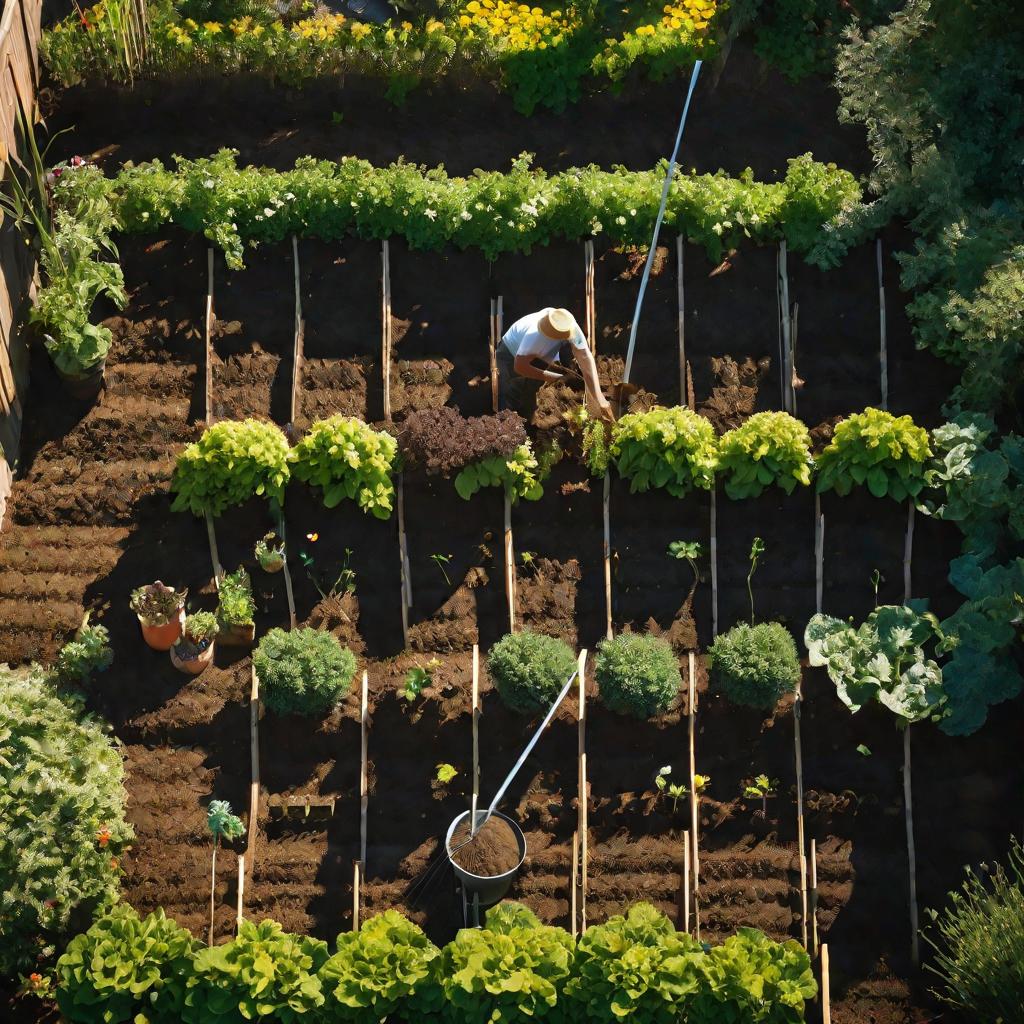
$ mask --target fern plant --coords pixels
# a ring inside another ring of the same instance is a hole
[[[725,476],[725,491],[730,499],[740,499],[759,496],[768,486],[775,485],[790,495],[798,485],[809,486],[813,464],[810,451],[810,434],[803,423],[785,412],[762,412],[752,416],[739,427],[727,432],[719,441],[718,471]]]

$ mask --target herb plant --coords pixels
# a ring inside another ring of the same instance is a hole
[[[450,588],[452,584],[447,571],[446,566],[451,561],[452,555],[447,555],[440,553],[432,553],[430,558],[442,573],[446,583]]]
[[[245,626],[250,625],[254,622],[255,606],[249,574],[244,567],[239,567],[234,573],[228,574],[221,580],[218,592],[217,620],[220,627]]]
[[[347,648],[343,648],[333,635],[324,631],[306,628],[289,631],[274,628],[263,637],[253,655],[253,663],[260,680],[261,697],[268,708],[279,714],[324,715],[331,711],[350,688],[356,669],[356,656]]]
[[[109,632],[104,626],[98,625],[90,626],[86,621],[76,633],[74,639],[63,646],[58,655],[57,664],[57,674],[63,681],[82,683],[87,682],[94,673],[106,670],[113,663],[114,655],[109,640]]]
[[[208,428],[198,441],[188,445],[179,456],[172,481],[172,489],[177,493],[171,508],[176,511],[188,509],[198,516],[209,515],[217,517],[230,507],[240,505],[258,495],[283,505],[285,489],[290,473],[288,442],[281,430],[273,424],[254,419],[240,421],[221,421]]]
[[[670,645],[663,639],[655,636],[632,633],[622,633],[612,639],[600,641],[595,666],[595,673],[602,701],[613,711],[641,719],[647,719],[667,709],[677,696],[682,684],[677,659]]]
[[[655,785],[657,790],[672,800],[672,813],[677,812],[679,800],[688,794],[689,790],[685,784],[671,782],[669,778],[673,768],[669,765],[660,768],[655,778]]]
[[[516,633],[507,634],[492,647],[488,656],[488,671],[504,703],[514,710],[526,713],[546,711],[576,669],[576,658],[572,650],[564,641],[527,630]]]
[[[774,485],[790,495],[796,487],[809,485],[813,466],[810,450],[810,434],[803,423],[785,412],[761,412],[753,415],[740,426],[724,434],[719,440],[718,472],[725,476],[725,491],[730,499],[740,499],[759,496],[769,486]]]
[[[760,799],[762,803],[762,815],[767,816],[767,798],[775,794],[779,784],[777,779],[771,779],[765,774],[759,774],[749,783],[745,785],[743,793],[744,797],[752,799]]]
[[[292,451],[292,471],[295,477],[321,489],[325,508],[335,508],[342,500],[354,500],[363,511],[385,520],[391,517],[394,506],[395,489],[392,477],[398,468],[398,446],[394,436],[377,430],[355,418],[337,415],[315,423]]]
[[[772,709],[785,693],[794,691],[801,675],[798,655],[792,635],[780,623],[762,623],[755,625],[740,623],[727,632],[716,637],[708,652],[712,684],[733,703],[767,711]]]

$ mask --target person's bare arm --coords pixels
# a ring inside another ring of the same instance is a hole
[[[589,347],[581,347],[573,346],[573,353],[581,372],[588,397],[604,418],[611,418],[612,414],[611,407],[601,391],[595,359]]]
[[[541,369],[532,363],[532,357],[528,355],[517,355],[514,359],[514,369],[517,374],[530,379],[553,382],[563,380],[563,375],[553,371]]]

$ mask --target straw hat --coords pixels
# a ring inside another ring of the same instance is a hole
[[[552,308],[540,321],[538,326],[543,333],[549,337],[559,340],[568,340],[578,328],[577,322],[571,312],[563,308]]]

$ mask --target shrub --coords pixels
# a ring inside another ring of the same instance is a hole
[[[543,471],[528,441],[516,449],[511,457],[492,456],[467,466],[459,472],[454,481],[456,491],[466,501],[482,487],[499,487],[508,492],[513,501],[523,498],[527,500],[539,500],[543,493],[542,483]]]
[[[681,1020],[691,1021],[686,1010],[697,989],[704,952],[701,944],[684,933],[678,932],[667,917],[648,904],[642,903],[630,908],[627,914],[612,917],[604,924],[590,927],[578,941],[574,973],[565,993],[573,1019],[612,1024],[623,1021],[639,1024],[674,1024]]]
[[[854,486],[866,484],[872,495],[902,501],[919,493],[925,484],[925,465],[931,454],[927,432],[914,424],[909,416],[896,417],[882,410],[867,408],[864,412],[851,415],[837,425],[832,440],[817,459],[817,491],[824,492],[833,489],[841,496],[848,495]]]
[[[66,681],[84,683],[96,672],[104,671],[112,664],[114,656],[109,640],[109,631],[104,626],[83,624],[72,641],[64,645],[58,655],[57,664],[57,672],[61,679]]]
[[[82,712],[81,704],[73,697],[58,694],[50,678],[39,668],[16,672],[0,665],[0,855],[0,975],[9,976],[30,966],[67,927],[78,908],[101,907],[115,899],[120,875],[114,857],[133,836],[124,820],[123,760],[100,722]]]
[[[526,1024],[553,1014],[573,967],[573,940],[563,929],[541,925],[508,926],[508,920],[500,919],[498,932],[489,928],[492,918],[488,915],[488,926],[483,929],[462,929],[443,951],[441,979],[447,1003],[446,1019],[455,1024],[478,1024],[482,1021],[500,1021],[504,1024]]]
[[[784,693],[793,691],[800,678],[800,665],[795,643],[790,633],[780,623],[763,623],[755,625],[741,623],[715,639],[708,653],[713,684],[735,704],[766,710],[772,709]]]
[[[342,647],[333,635],[324,631],[308,628],[287,631],[275,627],[264,636],[254,653],[253,660],[260,682],[260,692],[266,706],[277,713],[327,714],[349,690],[356,668],[356,657],[350,650]]]
[[[208,514],[217,517],[230,507],[242,504],[254,496],[262,496],[282,504],[290,472],[288,442],[281,430],[273,424],[253,419],[241,421],[222,421],[208,428],[198,441],[188,445],[179,456],[172,480],[172,489],[177,493],[171,508],[176,511],[188,508],[197,516]]]
[[[133,907],[120,903],[94,922],[88,931],[75,937],[57,963],[57,1002],[63,1016],[70,1024],[118,1024],[142,1019],[152,1024],[179,1024],[183,1012],[185,988],[199,944],[188,931],[166,917],[162,908],[141,919]]]
[[[362,923],[358,932],[342,932],[337,939],[337,951],[320,970],[319,976],[326,1000],[321,1015],[323,1021],[369,1024],[391,1019],[421,1019],[439,1013],[444,1003],[439,977],[441,950],[428,939],[420,928],[395,910],[389,910]]]
[[[648,412],[626,414],[613,427],[610,454],[621,476],[631,481],[630,493],[647,491],[651,486],[663,488],[676,497],[683,497],[693,488],[708,490],[713,486],[717,443],[714,429],[709,420],[686,408],[656,408]]]
[[[240,1020],[270,1019],[279,1024],[300,1024],[325,1003],[317,973],[329,957],[327,943],[314,938],[286,933],[277,922],[266,920],[258,925],[244,920],[236,938],[229,943],[201,949],[196,956],[186,995],[182,1021],[186,1024],[235,1024]]]
[[[677,659],[670,645],[660,637],[631,633],[623,633],[610,640],[604,640],[599,644],[595,667],[596,677],[603,702],[613,711],[642,719],[649,718],[667,709],[678,694],[682,682]]]
[[[939,987],[932,992],[942,1001],[976,1024],[1024,1020],[1024,850],[1015,838],[1011,846],[1007,866],[997,864],[980,875],[968,867],[962,889],[950,894],[949,903],[934,917],[936,934],[924,933],[937,955],[925,967],[939,979]]]
[[[256,608],[249,575],[245,567],[239,567],[235,572],[224,576],[219,585],[217,619],[220,627],[241,626],[253,623]]]
[[[547,710],[577,667],[576,658],[572,650],[564,641],[527,630],[516,633],[507,634],[492,647],[488,657],[488,669],[496,688],[504,701],[513,710],[528,713]]]
[[[399,440],[403,456],[410,465],[422,469],[429,475],[451,476],[472,463],[498,456],[504,459],[511,458],[528,440],[523,417],[511,410],[504,410],[496,414],[466,418],[457,409],[446,407],[415,411],[408,416],[402,425]]]
[[[752,416],[739,427],[727,432],[719,441],[718,470],[725,475],[725,491],[729,498],[736,499],[759,496],[769,485],[774,484],[790,495],[797,485],[808,486],[813,465],[810,452],[810,436],[805,424],[784,412],[761,412]]]
[[[325,507],[334,509],[343,499],[354,500],[363,511],[385,520],[392,514],[395,492],[392,476],[396,469],[398,447],[395,438],[383,431],[378,431],[356,418],[335,415],[327,419],[314,423],[292,451],[292,471],[298,479],[321,488]]]

